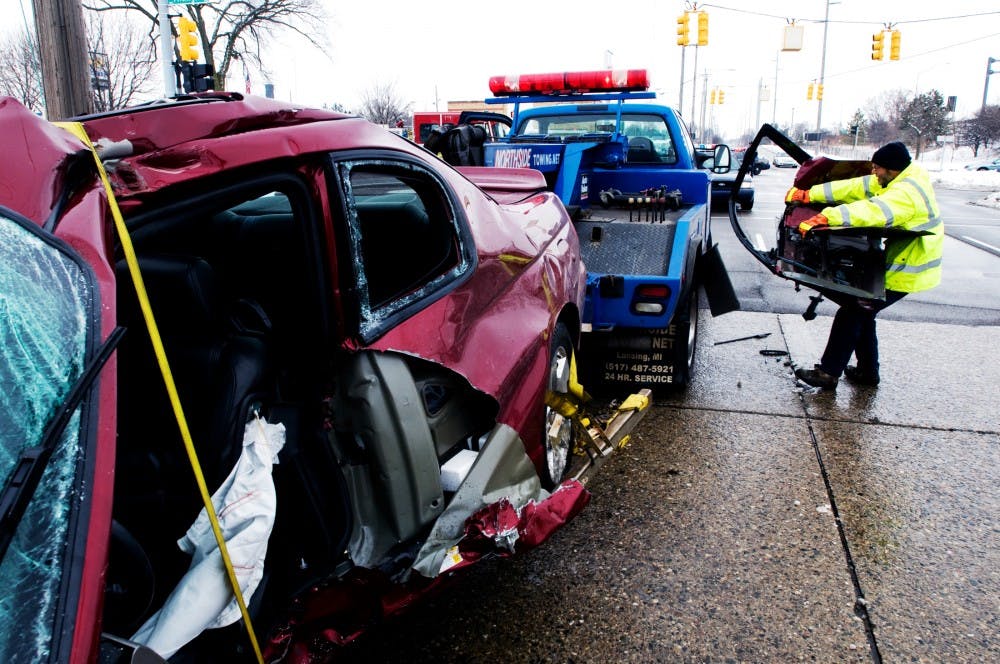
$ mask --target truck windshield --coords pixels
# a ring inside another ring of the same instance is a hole
[[[517,136],[537,136],[548,141],[575,141],[588,138],[599,139],[612,136],[616,131],[616,115],[612,112],[601,113],[581,111],[581,106],[575,106],[578,112],[555,115],[547,115],[525,118],[517,130]],[[617,133],[629,140],[630,162],[675,164],[678,159],[676,147],[664,118],[654,114],[634,113],[623,113],[620,127]]]
[[[13,216],[0,209],[0,409],[0,481],[5,486],[24,450],[39,445],[46,427],[83,371],[93,295],[90,274],[65,251]],[[70,521],[83,497],[74,494],[81,450],[81,416],[79,410],[70,418],[0,566],[0,619],[6,627],[0,634],[0,660],[46,661],[59,618]]]

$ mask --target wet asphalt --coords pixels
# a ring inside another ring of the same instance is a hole
[[[541,547],[516,559],[484,561],[411,611],[376,628],[341,652],[336,662],[580,663],[585,662],[1000,662],[1000,418],[997,414],[999,328],[890,321],[879,322],[883,381],[877,389],[842,382],[836,392],[815,392],[796,384],[790,362],[809,367],[821,353],[831,319],[821,316],[809,323],[796,314],[737,312],[714,319],[703,309],[694,383],[684,393],[660,395],[626,448],[610,459],[590,483],[592,504]],[[716,346],[714,342],[766,332],[770,337]],[[764,357],[763,349],[786,351],[788,356]]]

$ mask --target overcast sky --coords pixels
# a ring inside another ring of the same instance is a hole
[[[820,79],[825,13],[829,7],[822,123],[825,128],[848,123],[855,110],[883,91],[895,89],[924,92],[934,88],[958,98],[958,117],[969,117],[982,103],[988,56],[1000,58],[1000,4],[995,0],[830,0],[726,0],[696,4],[710,15],[709,46],[683,49],[675,44],[676,19],[686,4],[678,0],[615,0],[608,2],[521,0],[472,4],[404,2],[397,0],[353,1],[324,0],[330,19],[327,29],[329,47],[320,52],[288,34],[271,52],[268,72],[278,97],[312,105],[338,102],[352,108],[374,84],[392,84],[403,103],[412,102],[415,110],[445,109],[449,100],[481,100],[487,96],[490,75],[603,68],[609,59],[614,68],[647,68],[662,101],[678,105],[682,49],[685,53],[684,115],[690,118],[696,49],[698,102],[695,113],[700,116],[703,85],[726,89],[725,104],[708,108],[725,135],[734,138],[760,121],[817,123],[817,102],[805,99],[808,82]],[[901,61],[871,61],[871,35],[890,23],[902,32]],[[784,27],[792,20],[805,29],[802,51],[780,52]],[[1000,104],[1000,74],[992,76],[988,103]],[[31,0],[0,0],[1,8],[31,7]],[[263,74],[251,71],[253,92],[263,93]],[[758,104],[758,89],[765,86],[771,98]],[[242,89],[242,71],[232,87]]]

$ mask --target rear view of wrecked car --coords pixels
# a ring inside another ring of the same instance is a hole
[[[7,623],[0,653],[36,661],[86,661],[139,650],[231,661],[240,657],[301,662],[353,637],[484,556],[517,554],[541,543],[586,505],[586,477],[642,414],[641,400],[620,411],[611,439],[580,417],[574,355],[586,282],[576,236],[565,210],[534,170],[453,169],[420,148],[362,119],[242,95],[211,93],[51,125],[9,99],[0,101],[0,137],[8,157],[0,166],[0,386],[4,423],[0,432],[4,512],[0,608]]]

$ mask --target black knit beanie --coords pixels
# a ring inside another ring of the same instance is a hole
[[[911,158],[909,153],[903,142],[891,142],[875,151],[871,160],[874,164],[889,170],[898,171],[902,171],[911,164]]]

